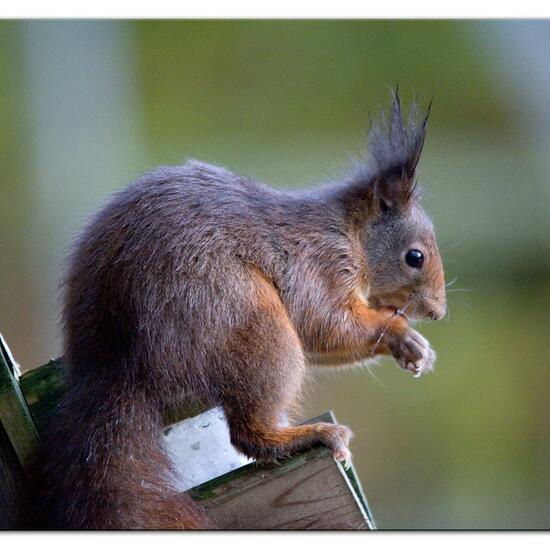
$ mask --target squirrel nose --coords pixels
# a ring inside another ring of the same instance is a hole
[[[432,309],[427,315],[426,317],[430,318],[433,321],[439,320],[443,318],[445,316],[446,312],[446,306],[444,305]]]

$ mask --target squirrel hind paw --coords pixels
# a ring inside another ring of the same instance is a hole
[[[342,464],[345,470],[349,470],[351,463],[352,455],[348,448],[344,447],[333,451],[332,455],[334,459]]]

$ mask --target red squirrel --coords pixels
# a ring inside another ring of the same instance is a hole
[[[393,92],[389,115],[370,125],[367,158],[339,182],[306,191],[278,191],[222,168],[191,160],[180,166],[155,168],[117,194],[92,217],[73,247],[64,284],[63,328],[68,388],[45,435],[37,478],[25,522],[35,528],[78,529],[190,529],[214,527],[203,511],[175,488],[175,472],[161,442],[162,409],[187,398],[224,409],[233,446],[249,457],[268,461],[323,443],[338,460],[349,460],[350,428],[326,423],[292,426],[284,420],[295,403],[308,366],[350,364],[383,354],[393,356],[400,367],[418,376],[431,370],[436,356],[427,341],[409,325],[409,319],[442,319],[446,311],[444,276],[432,223],[420,205],[415,173],[424,142],[429,111],[422,117],[413,105],[405,121],[397,92]]]

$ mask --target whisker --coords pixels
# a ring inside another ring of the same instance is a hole
[[[463,238],[451,244],[450,249],[455,248],[459,246],[465,242],[466,238],[464,236]],[[438,246],[439,250],[441,250],[446,247],[450,244],[452,239],[449,239],[442,244]]]
[[[380,343],[386,332],[389,327],[389,325],[388,323],[381,333],[374,345],[372,350],[369,355],[370,356],[374,356],[377,348]]]
[[[445,288],[447,288],[454,284],[458,279],[458,275],[457,275],[449,282],[445,284]]]
[[[450,303],[457,304],[461,305],[473,311],[474,309],[474,307],[469,304],[465,303],[466,302],[456,301],[449,301]]]
[[[451,242],[452,239],[449,239],[442,243],[439,243],[438,246],[439,250],[440,250],[444,247]]]
[[[365,366],[367,370],[369,373],[381,387],[385,388],[384,384],[381,381],[374,373],[371,368],[371,365],[365,364]]]
[[[373,356],[375,353],[377,348],[381,341],[391,324],[391,320],[398,314],[404,315],[408,319],[404,313],[409,306],[412,302],[411,299],[401,310],[397,310],[388,320],[388,322],[382,331],[369,355],[369,356]]]
[[[450,323],[451,321],[451,310],[448,306],[447,308],[446,315],[445,317],[447,322]]]
[[[473,292],[473,290],[472,289],[460,288],[456,288],[452,289],[446,290],[446,293],[457,292]]]
[[[408,322],[409,320],[409,319],[405,313],[406,309],[411,305],[412,301],[411,299],[404,307],[396,312],[397,315],[401,315],[407,319]],[[413,314],[414,316],[414,311]]]

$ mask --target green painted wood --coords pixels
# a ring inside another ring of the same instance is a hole
[[[56,407],[66,390],[65,380],[66,368],[62,358],[51,360],[47,363],[35,369],[26,372],[19,378],[19,385],[27,403],[39,434],[42,433]],[[193,417],[208,409],[204,405],[187,401],[185,402],[177,403],[165,410],[163,414],[165,426],[169,426],[186,418]]]
[[[30,473],[32,455],[38,443],[38,434],[28,407],[18,383],[19,370],[4,340],[0,334],[0,421],[4,430],[23,469],[26,473]]]
[[[369,529],[373,530],[377,529],[374,517],[360,481],[353,464],[351,464],[350,468],[344,471],[346,474],[355,493],[357,497],[364,509],[369,523]]]
[[[65,367],[60,359],[55,359],[38,368],[29,371],[23,374],[19,380],[19,385],[28,405],[31,414],[39,434],[42,433],[46,425],[51,414],[55,409],[58,403],[65,392],[65,384],[64,380],[65,372]]]
[[[171,407],[167,408],[163,411],[163,417],[165,428],[167,428],[187,418],[191,418],[200,414],[208,410],[209,407],[199,403],[188,401],[184,401],[175,404]]]

